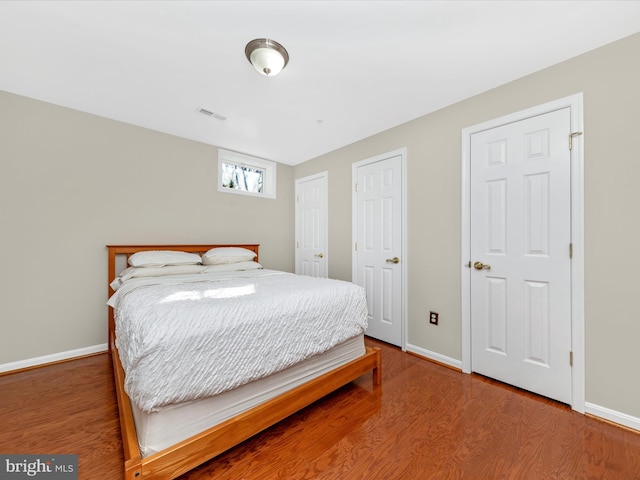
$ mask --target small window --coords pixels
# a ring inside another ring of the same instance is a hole
[[[218,162],[218,191],[228,193],[236,193],[269,198],[276,198],[276,164],[273,162],[225,150],[219,149]]]

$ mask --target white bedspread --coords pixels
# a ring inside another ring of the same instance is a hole
[[[108,302],[115,307],[116,342],[126,376],[125,389],[130,398],[146,413],[155,411],[162,406],[211,396],[282,370],[364,332],[367,325],[367,309],[364,289],[349,282],[303,276],[268,270],[256,270],[229,274],[202,274],[168,277],[133,279],[124,283]]]

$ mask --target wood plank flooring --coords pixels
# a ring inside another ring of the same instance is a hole
[[[489,480],[494,479],[541,480],[606,479],[617,480],[640,479],[640,434],[572,412],[569,407],[476,375],[466,375],[405,353],[394,347],[368,339],[368,343],[383,348],[383,386],[374,388],[368,374],[217,458],[182,476],[181,480],[212,479],[221,480],[286,479],[303,480],[328,479],[332,480],[369,479],[393,480],[454,479]],[[79,478],[89,480],[120,480],[122,457],[118,418],[109,354],[91,357],[20,373],[0,377],[0,453],[79,454]]]

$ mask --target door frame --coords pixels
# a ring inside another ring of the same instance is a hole
[[[358,168],[370,164],[375,163],[393,157],[400,156],[401,160],[401,220],[402,224],[401,231],[402,238],[401,242],[402,250],[402,258],[400,263],[401,273],[401,308],[402,312],[401,317],[401,350],[406,352],[407,342],[407,332],[408,328],[407,323],[408,308],[407,295],[407,269],[408,261],[407,238],[407,177],[406,173],[407,157],[407,148],[403,147],[398,149],[363,160],[356,162],[352,164],[352,266],[352,281],[357,278],[357,257],[355,254],[355,246],[357,239],[357,195],[356,188]]]
[[[299,216],[299,206],[298,197],[300,184],[319,179],[324,178],[325,189],[324,202],[323,208],[324,208],[323,237],[325,248],[323,254],[326,267],[326,276],[329,277],[329,261],[328,226],[329,225],[328,218],[329,213],[328,204],[328,171],[324,171],[319,173],[296,179],[294,183],[295,223],[295,230],[294,249],[295,253],[294,262],[294,270],[297,275],[300,269],[299,261],[300,263],[299,252],[300,230],[301,226]]]
[[[486,130],[569,107],[572,133],[584,131],[583,112],[583,92],[517,112],[462,129],[461,188],[461,296],[462,372],[472,373],[471,356],[471,284],[470,251],[471,246],[470,211],[470,187],[471,135]],[[571,408],[581,413],[585,413],[585,382],[584,263],[584,136],[573,137],[573,147],[571,151],[571,239],[573,251],[571,266],[571,337],[573,360],[571,379],[572,401]]]

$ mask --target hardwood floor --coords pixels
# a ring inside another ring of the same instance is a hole
[[[181,480],[212,479],[220,480],[317,479],[409,479],[528,479],[537,480],[560,479],[640,479],[640,434],[572,412],[569,407],[476,375],[466,375],[402,352],[396,348],[369,339],[369,342],[383,349],[383,386],[374,388],[368,374],[239,446],[182,476]],[[120,480],[122,459],[120,435],[109,354],[95,356],[6,376],[0,377],[0,453],[79,454],[79,478],[89,480]]]

